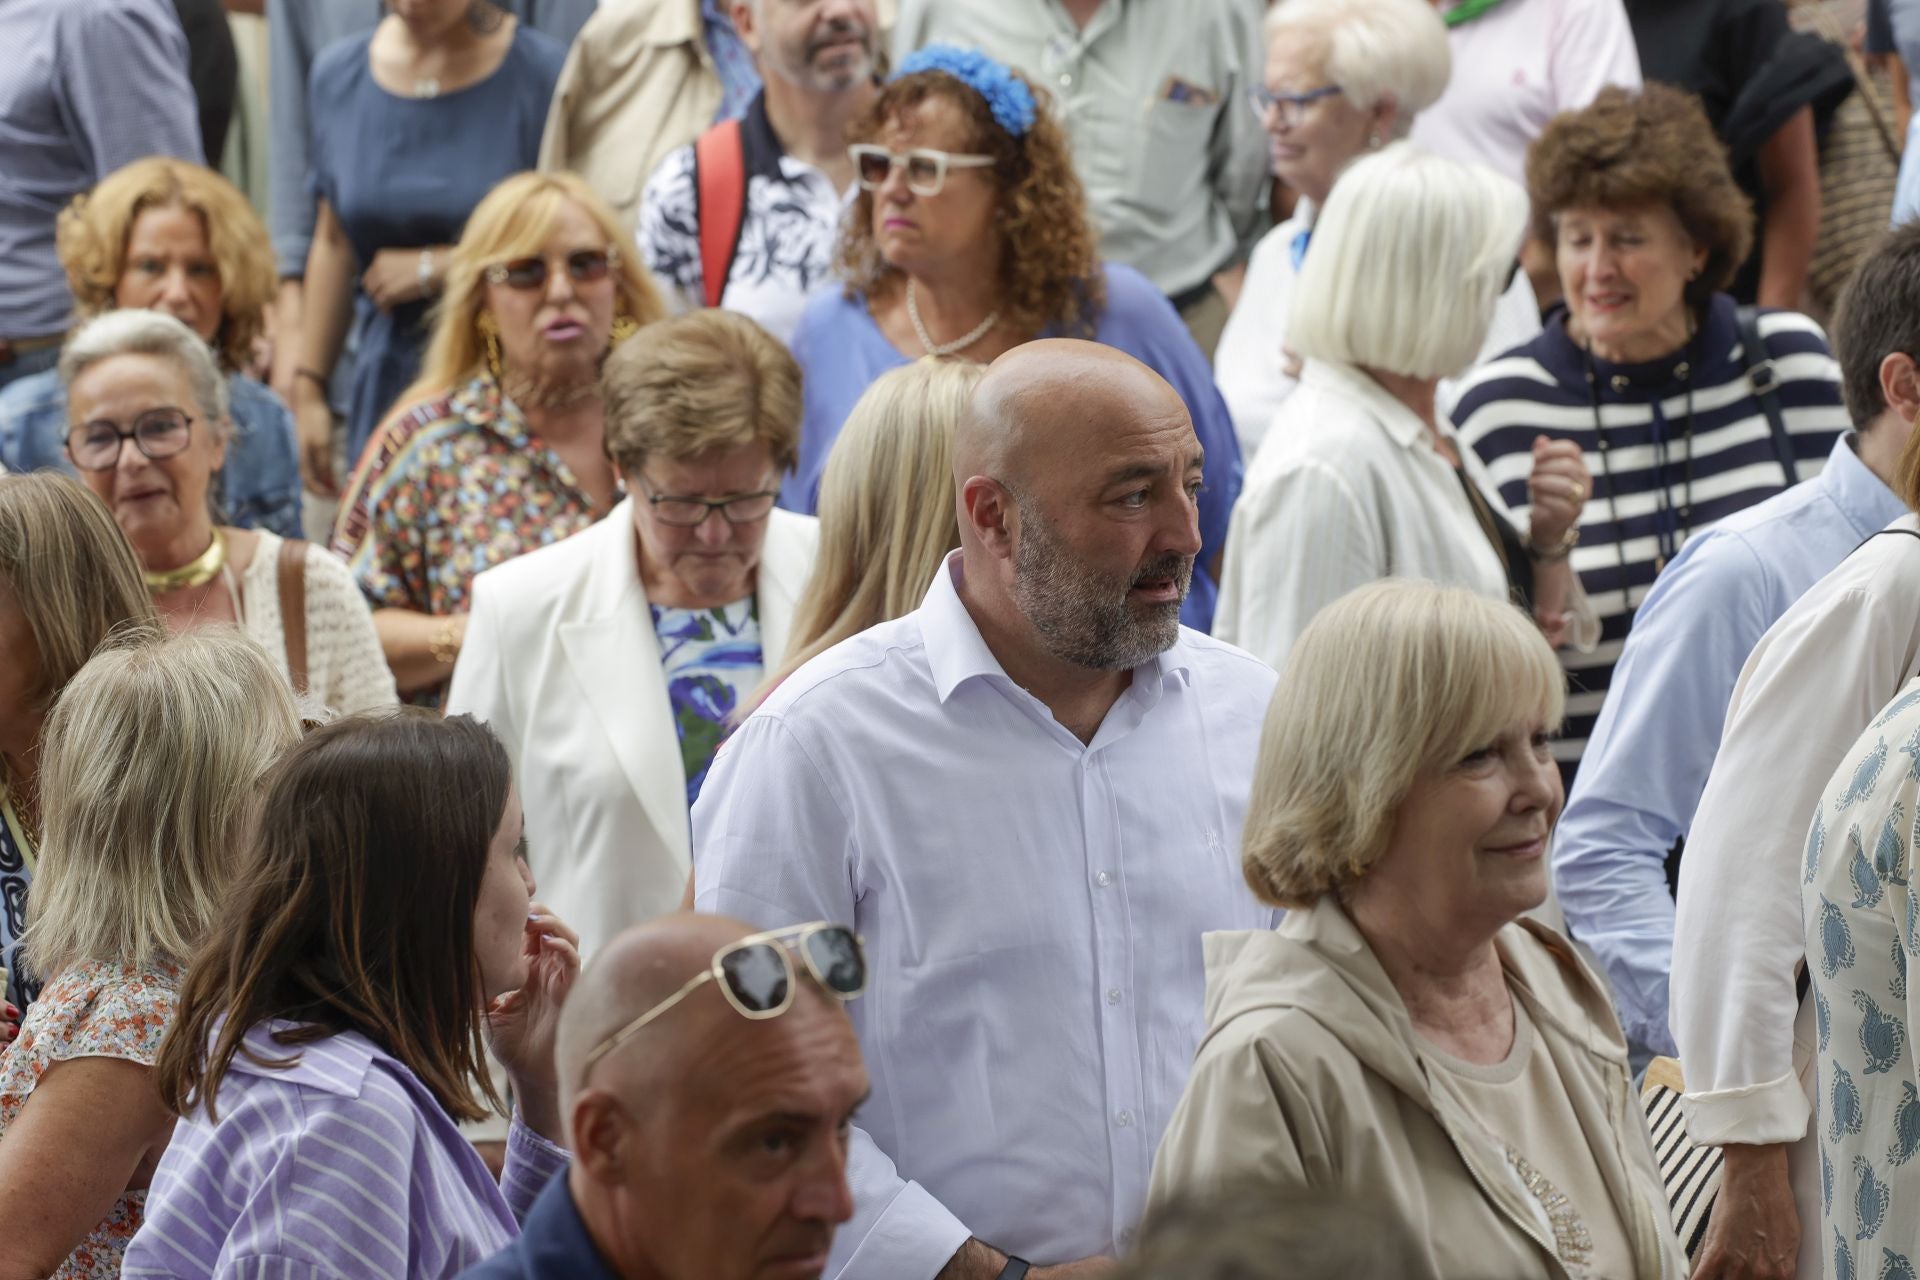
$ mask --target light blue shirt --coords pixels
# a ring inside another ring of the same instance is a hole
[[[1690,539],[1657,580],[1637,612],[1558,829],[1554,855],[1555,884],[1570,930],[1596,954],[1613,985],[1616,1004],[1630,1041],[1668,1056],[1677,1054],[1667,1022],[1675,907],[1664,869],[1667,851],[1688,832],[1707,781],[1734,686],[1753,646],[1794,601],[1880,528],[1906,512],[1901,500],[1859,460],[1850,432],[1837,441],[1820,475],[1726,519]]]

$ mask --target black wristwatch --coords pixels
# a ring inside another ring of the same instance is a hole
[[[999,1274],[998,1280],[1023,1280],[1031,1268],[1031,1264],[1025,1260],[1009,1255],[1007,1264]]]

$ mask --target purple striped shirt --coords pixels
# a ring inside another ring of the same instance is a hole
[[[497,1186],[479,1156],[424,1085],[399,1061],[358,1032],[341,1033],[290,1051],[270,1041],[271,1030],[292,1024],[264,1022],[247,1033],[246,1044],[267,1057],[300,1056],[289,1069],[270,1069],[237,1055],[217,1091],[217,1124],[200,1109],[180,1120],[146,1197],[146,1221],[127,1249],[122,1276],[302,1280],[344,1276],[405,1280],[451,1277],[501,1249],[519,1234],[519,1221],[548,1181],[567,1167],[568,1154],[513,1120],[503,1178]]]

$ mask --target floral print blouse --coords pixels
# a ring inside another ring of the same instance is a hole
[[[1810,825],[1802,885],[1803,923],[1815,1014],[1820,1105],[1814,1118],[1820,1153],[1822,1219],[1819,1225],[1826,1276],[1848,1279],[1914,1280],[1920,1256],[1920,1158],[1920,1074],[1913,1049],[1913,1019],[1920,1014],[1920,983],[1908,984],[1909,963],[1920,949],[1920,895],[1911,887],[1916,818],[1920,818],[1920,681],[1914,681],[1868,725],[1830,782]]]
[[[447,396],[420,404],[387,423],[372,439],[342,500],[332,548],[345,560],[372,607],[405,609],[441,617],[467,612],[472,579],[487,568],[580,531],[602,516],[565,462],[533,434],[523,415],[484,372]]]
[[[88,961],[70,967],[48,983],[28,1011],[15,1041],[0,1056],[0,1138],[23,1108],[41,1076],[56,1062],[88,1057],[119,1058],[152,1067],[163,1036],[176,1013],[180,968],[170,965],[141,968]],[[146,1190],[124,1193],[107,1216],[53,1274],[53,1280],[111,1280],[121,1274],[121,1261],[129,1241],[142,1224]]]
[[[694,804],[719,746],[737,719],[737,713],[764,675],[764,659],[755,596],[705,610],[650,605],[659,644],[673,717],[680,743],[689,808]]]

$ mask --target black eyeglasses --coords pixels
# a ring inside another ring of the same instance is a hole
[[[729,525],[750,524],[769,517],[778,496],[778,490],[765,490],[724,499],[716,500],[687,496],[669,496],[656,494],[644,476],[638,476],[639,481],[650,507],[661,522],[672,526],[693,528],[704,524],[713,512],[718,511]]]
[[[489,283],[508,286],[517,290],[532,290],[544,287],[549,279],[550,267],[547,258],[535,256],[506,261],[486,268],[482,276]],[[584,284],[605,280],[619,263],[618,254],[613,250],[582,249],[566,254],[563,260],[566,271],[574,282]]]
[[[140,414],[130,428],[124,429],[114,422],[101,420],[71,427],[66,442],[67,454],[77,468],[89,471],[109,471],[118,464],[125,441],[132,440],[140,453],[150,460],[161,460],[181,453],[190,443],[192,417],[177,408],[162,407]]]
[[[752,1021],[780,1016],[791,1007],[798,978],[789,951],[799,953],[807,971],[826,993],[845,1003],[865,991],[867,967],[860,939],[850,928],[822,921],[757,933],[734,941],[716,951],[709,965],[672,994],[600,1042],[587,1057],[581,1069],[583,1077],[600,1060],[710,980],[717,982],[726,1001],[742,1016]]]

